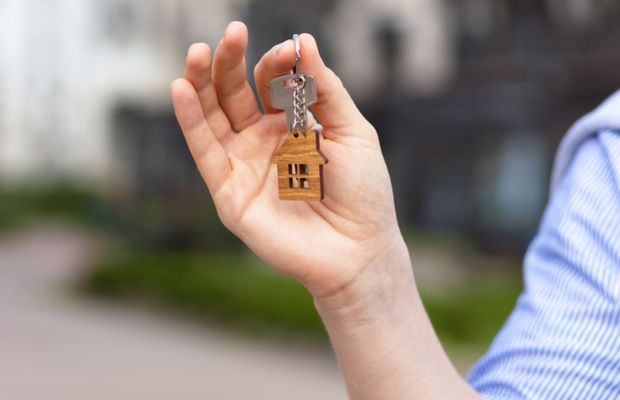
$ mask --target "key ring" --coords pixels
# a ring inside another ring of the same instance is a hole
[[[296,58],[295,62],[295,66],[292,73],[296,74],[300,73],[301,69],[300,65],[301,61],[301,52],[300,37],[298,34],[294,34],[293,37],[294,42],[295,46],[295,54]]]

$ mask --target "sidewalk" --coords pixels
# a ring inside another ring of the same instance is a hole
[[[327,354],[289,344],[269,344],[195,326],[137,310],[86,302],[67,294],[68,284],[87,263],[95,241],[82,231],[61,227],[46,227],[12,236],[0,237],[0,399],[25,400],[177,400],[240,400],[249,399],[346,400],[346,393],[334,359]]]

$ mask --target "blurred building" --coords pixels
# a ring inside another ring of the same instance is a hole
[[[318,0],[312,1],[290,0],[253,0],[247,16],[254,35],[253,39],[256,51],[255,59],[274,43],[280,42],[296,32],[311,32],[321,44],[322,53],[332,68],[338,71],[348,89],[358,101],[371,101],[377,92],[391,91],[395,96],[401,93],[433,94],[447,87],[451,80],[456,62],[455,55],[455,38],[450,8],[445,0]]]
[[[619,4],[616,0],[149,0],[0,0],[0,185],[65,178],[110,183],[134,191],[154,194],[181,193],[199,184],[171,111],[168,92],[169,82],[181,73],[186,46],[197,40],[216,45],[228,20],[241,19],[248,23],[251,34],[248,62],[253,65],[266,50],[297,32],[313,32],[329,65],[339,74],[380,134],[396,190],[397,207],[403,223],[460,231],[495,240],[521,243],[532,233],[546,199],[548,175],[553,154],[562,135],[577,117],[591,109],[620,85]]]
[[[184,145],[169,135],[174,124],[167,122],[171,116],[168,92],[168,83],[182,72],[184,53],[189,43],[200,40],[216,44],[227,22],[233,19],[248,20],[252,33],[250,53],[255,60],[276,42],[286,39],[294,32],[309,31],[317,36],[325,53],[359,100],[369,99],[369,95],[391,85],[400,87],[399,92],[427,92],[445,86],[454,62],[447,32],[449,27],[443,3],[430,0],[380,2],[376,0],[353,1],[341,0],[290,1],[234,0],[211,1],[193,0],[84,0],[1,0],[0,8],[0,184],[9,185],[65,179],[119,184],[130,187],[137,185],[157,186],[179,181],[179,174],[187,172],[182,167],[174,174],[162,164],[177,165],[184,163]]]
[[[570,125],[620,87],[620,46],[620,29],[616,22],[620,14],[620,2],[603,0],[540,1],[536,0],[471,0],[447,2],[452,13],[456,40],[456,78],[448,88],[431,96],[422,97],[413,91],[396,99],[386,96],[364,105],[367,113],[380,130],[395,185],[398,208],[404,221],[418,225],[461,231],[480,238],[482,242],[499,246],[526,243],[536,226],[547,197],[550,168],[557,145]]]
[[[122,104],[129,104],[135,108],[167,114],[169,109],[168,84],[182,69],[183,56],[187,43],[195,39],[216,41],[228,19],[234,18],[235,1],[165,0],[1,0],[0,5],[0,141],[0,178],[4,183],[55,178],[114,180],[122,179],[123,168],[117,157],[119,150],[114,130],[116,109]]]

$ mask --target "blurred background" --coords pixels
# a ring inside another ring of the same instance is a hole
[[[411,249],[415,273],[429,314],[452,359],[464,375],[485,350],[511,310],[522,287],[521,259],[546,204],[552,158],[562,136],[574,121],[620,87],[620,2],[611,0],[0,0],[0,398],[18,399],[280,399],[345,399],[344,387],[312,301],[300,286],[271,272],[219,223],[204,185],[195,170],[173,116],[169,96],[169,83],[182,73],[185,51],[192,42],[204,41],[215,47],[229,20],[246,21],[250,32],[249,64],[253,65],[265,51],[299,31],[314,34],[330,67],[338,73],[366,116],[377,127],[393,180],[400,222]]]

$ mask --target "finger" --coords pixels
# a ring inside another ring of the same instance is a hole
[[[254,74],[257,91],[265,113],[276,113],[282,111],[273,108],[271,99],[270,84],[271,80],[275,78],[292,72],[292,65],[287,62],[287,58],[279,55],[284,47],[294,48],[293,40],[289,40],[275,46],[263,56],[254,69]]]
[[[203,113],[199,97],[193,85],[187,79],[176,79],[171,86],[171,91],[175,113],[182,130],[190,151],[203,178],[207,184],[212,195],[214,197],[230,174],[231,170],[230,161],[226,152],[212,131]]]
[[[222,139],[227,135],[232,133],[230,122],[218,103],[217,94],[211,78],[211,52],[209,46],[204,43],[196,43],[191,46],[188,52],[187,56],[185,72],[185,79],[193,85],[200,101],[203,114],[213,132],[218,139]]]
[[[335,73],[326,66],[321,57],[315,40],[311,35],[303,33],[300,37],[301,55],[301,72],[314,76],[316,81],[318,102],[312,106],[312,110],[318,119],[325,128],[334,131],[340,130],[344,133],[354,135],[361,134],[360,130],[342,129],[362,124],[367,127],[368,123],[356,107],[352,99]],[[269,83],[272,79],[283,74],[292,69],[295,63],[295,47],[293,41],[288,40],[263,57],[257,68],[257,86],[265,102],[270,102]]]
[[[245,54],[248,42],[248,33],[247,28],[242,22],[232,22],[226,29],[222,40],[216,49],[213,67],[213,81],[218,97],[218,101],[222,109],[227,116],[234,131],[239,132],[258,121],[262,115],[253,92],[246,78],[247,72]]]
[[[315,76],[317,91],[318,102],[311,106],[313,112],[324,127],[331,130],[336,130],[362,124],[367,125],[368,123],[359,110],[338,76],[330,69],[325,64],[320,55],[316,40],[308,33],[300,35],[301,57],[301,69],[304,73]],[[362,132],[345,130],[354,134],[358,134]],[[293,63],[295,58],[294,53],[291,58]]]

